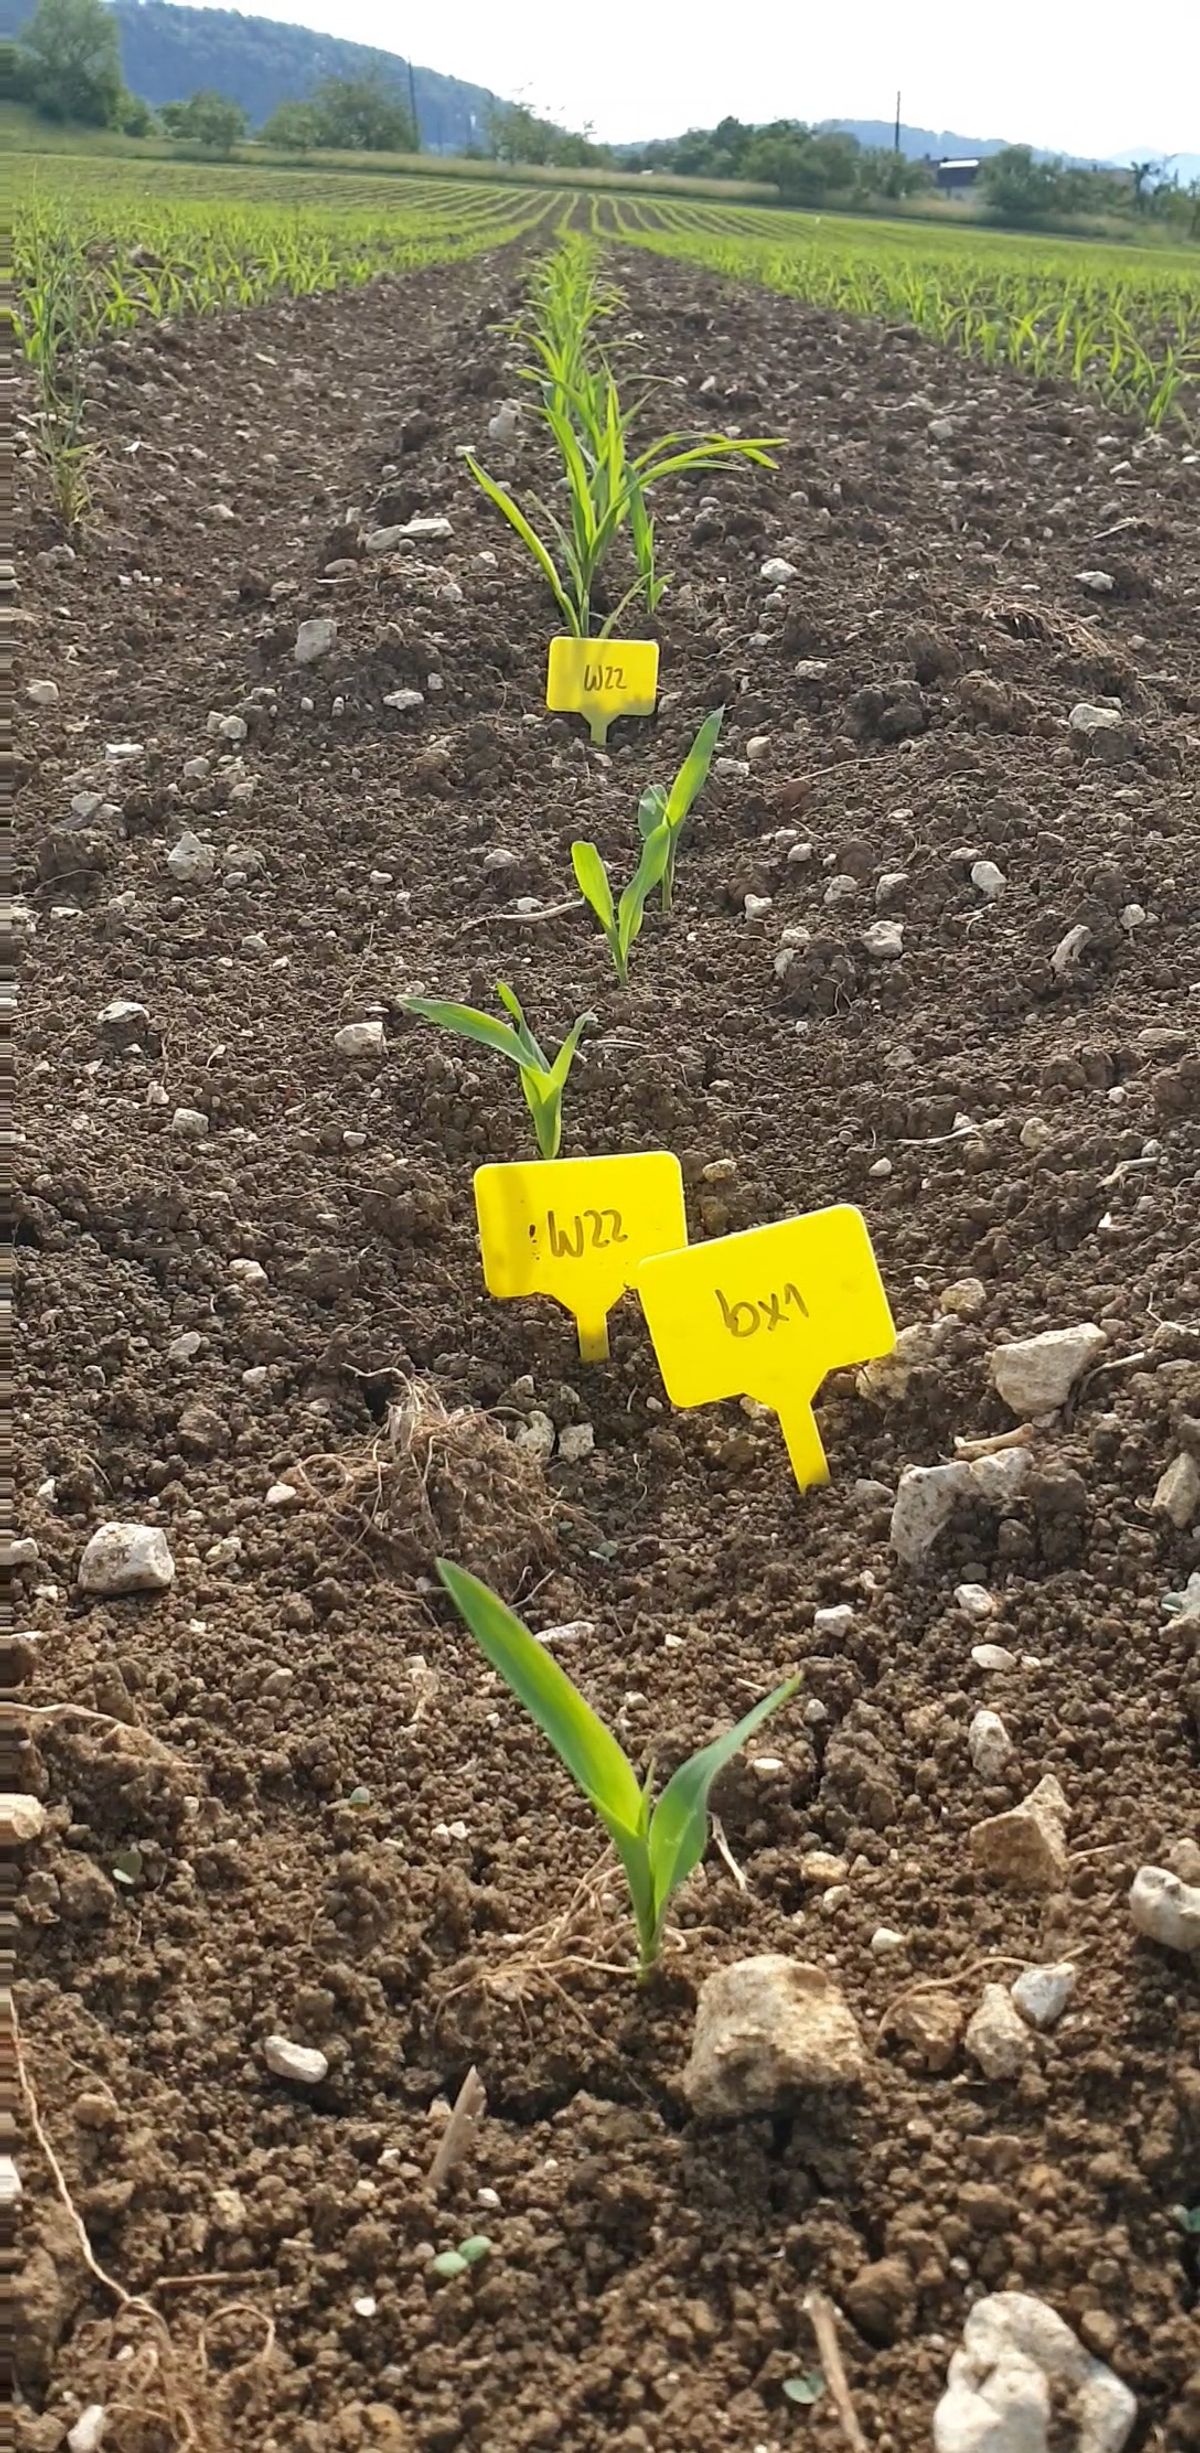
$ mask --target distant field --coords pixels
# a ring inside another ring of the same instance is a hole
[[[149,316],[173,316],[366,283],[379,273],[462,259],[567,224],[838,311],[906,322],[978,360],[1077,383],[1158,426],[1169,417],[1195,422],[1200,398],[1200,252],[1186,248],[1140,249],[980,229],[796,212],[641,185],[636,193],[607,192],[603,180],[508,177],[474,164],[466,177],[441,164],[414,162],[392,180],[353,157],[323,157],[300,171],[276,162],[218,164],[98,151],[25,153],[15,235],[19,318],[26,355],[41,367],[63,363],[103,335]]]

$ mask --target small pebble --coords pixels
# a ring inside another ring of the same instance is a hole
[[[327,2075],[329,2066],[327,2056],[318,2049],[302,2047],[279,2034],[271,2034],[263,2044],[263,2058],[273,2075],[300,2085],[308,2086],[320,2084]]]
[[[1077,1971],[1071,1962],[1061,1962],[1027,1968],[1010,1988],[1012,2000],[1021,2014],[1032,2025],[1040,2029],[1051,2027],[1062,2015],[1076,1989]]]

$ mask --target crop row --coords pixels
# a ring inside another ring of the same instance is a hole
[[[988,366],[1010,365],[1035,377],[1054,377],[1086,388],[1157,429],[1173,416],[1193,425],[1200,416],[1200,261],[1193,250],[1134,253],[1128,249],[1038,242],[977,233],[931,238],[904,224],[870,223],[660,200],[593,199],[592,219],[595,232],[829,309],[907,323]]]

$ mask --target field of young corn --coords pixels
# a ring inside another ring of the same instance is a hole
[[[340,172],[249,172],[239,167],[156,164],[132,172],[118,159],[47,156],[35,171],[15,220],[17,327],[41,400],[40,438],[70,505],[85,452],[81,370],[88,351],[107,334],[125,332],[140,319],[260,304],[274,297],[361,286],[380,273],[463,259],[574,221],[601,239],[638,247],[837,312],[903,321],[977,360],[1081,385],[1158,428],[1171,418],[1195,419],[1200,388],[1200,252],[1145,251],[966,232],[931,235],[921,228],[677,200],[529,189],[437,177],[391,180]]]
[[[169,168],[138,198],[108,163],[31,198],[18,235],[27,432],[50,470],[61,524],[22,488],[18,886],[24,1129],[13,1147],[20,1338],[8,1836],[21,1850],[11,2037],[21,2094],[6,2191],[20,2206],[17,2444],[35,2453],[920,2453],[1035,2453],[1200,2448],[1195,1791],[1200,1518],[1195,734],[1200,456],[1189,444],[1196,294],[1187,263],[500,185]]]

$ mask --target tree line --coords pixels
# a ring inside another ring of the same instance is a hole
[[[783,202],[800,207],[866,206],[934,193],[935,167],[887,148],[864,145],[852,134],[783,119],[755,127],[728,116],[710,130],[691,129],[679,138],[614,149],[557,126],[522,104],[495,104],[482,137],[468,152],[501,163],[571,170],[595,166],[774,186]],[[10,80],[17,97],[49,119],[115,129],[136,137],[160,132],[226,157],[251,131],[242,105],[211,88],[162,106],[157,114],[123,85],[117,20],[103,0],[39,0],[18,41]],[[983,159],[977,189],[986,212],[1005,224],[1032,227],[1084,215],[1144,216],[1162,222],[1180,237],[1200,238],[1200,180],[1183,191],[1164,164],[1136,161],[1128,171],[1080,166],[1013,145]],[[319,150],[406,153],[418,151],[419,133],[407,102],[381,74],[323,79],[308,99],[281,102],[258,132],[261,141],[291,153]]]

